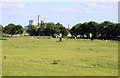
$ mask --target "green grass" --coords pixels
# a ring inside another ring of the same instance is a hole
[[[52,39],[37,37],[39,38],[26,37],[22,37],[24,38],[8,38],[7,40],[3,40],[2,43],[3,43],[2,47],[3,51],[3,55],[2,60],[3,58],[2,69],[2,75],[7,76],[117,76],[118,74],[118,42],[116,41],[106,41],[98,40],[92,41],[88,40],[76,39],[63,39],[63,42],[56,42],[59,40],[57,39],[50,38]]]

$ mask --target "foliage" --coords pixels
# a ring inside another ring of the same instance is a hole
[[[54,23],[50,22],[51,23],[47,23],[46,32],[46,34],[47,36],[54,35],[55,32],[56,34],[55,27],[56,25]]]
[[[98,23],[93,21],[90,21],[88,24],[88,33],[90,34],[91,32],[92,36],[91,39],[96,39],[97,35],[97,31]]]
[[[120,40],[120,23],[116,23],[108,21],[103,21],[105,22],[100,23],[93,21],[88,21],[90,22],[79,23],[75,25],[68,31],[68,29],[67,29],[60,23],[59,22],[55,24],[56,23],[51,22],[45,23],[46,22],[41,22],[41,24],[39,28],[35,27],[37,26],[30,25],[28,29],[27,30],[28,34],[31,36],[54,36],[52,37],[58,36],[61,32],[63,37],[69,35],[67,34],[71,33],[72,37],[79,37],[85,39],[92,39],[90,40],[97,39],[112,40]],[[1,24],[0,26],[5,34],[9,34],[11,35],[18,34],[22,34],[24,30],[23,29],[21,25],[16,25],[11,23],[4,27]]]
[[[119,28],[120,26],[119,26],[115,23],[108,21],[104,21],[104,22],[100,24],[101,29],[100,27],[99,32],[100,37],[99,35],[100,39],[108,39],[106,40],[113,39],[117,39],[117,38],[119,35]]]
[[[0,31],[3,31],[4,29],[4,28],[0,23]]]
[[[71,34],[75,36],[76,38],[78,34],[79,35],[81,32],[81,28],[80,30],[81,24],[82,23],[80,23],[76,24],[76,25],[72,27],[71,32]]]
[[[0,36],[2,36],[2,33],[4,29],[4,28],[0,23]]]
[[[9,34],[14,35],[15,33],[15,29],[16,25],[12,23],[10,24],[9,24],[6,26],[5,27],[3,32],[7,34]]]
[[[6,34],[14,35],[17,34],[22,34],[23,32],[24,31],[22,26],[20,25],[16,25],[12,23],[8,24],[8,25],[4,27],[3,32]]]
[[[22,34],[24,31],[23,27],[20,25],[16,25],[15,29],[16,31],[15,35],[16,34]]]
[[[118,23],[114,23],[109,21],[105,21],[101,23],[100,23],[93,21],[89,21],[91,22],[86,23],[88,22],[85,22],[82,24],[79,23],[72,27],[71,32],[72,35],[75,35],[76,38],[78,34],[79,36],[80,34],[81,38],[85,38],[93,40],[94,39],[103,39],[107,40],[105,39],[109,40],[113,39],[111,40],[116,40],[120,39],[120,24]]]
[[[62,24],[58,23],[56,24],[52,22],[50,22],[46,24],[46,29],[45,27],[43,31],[43,28],[41,31],[41,27],[37,29],[37,33],[39,33],[36,35],[44,36],[42,35],[47,36],[54,36],[54,34],[58,34],[62,33],[64,35],[62,36],[67,36],[68,32],[67,30]]]
[[[63,25],[58,22],[56,25],[56,33],[60,33],[58,34],[62,33],[63,36],[67,36],[68,32],[68,31]]]
[[[27,30],[28,34],[31,36],[35,36],[36,34],[37,29],[36,26],[32,25],[31,24]]]

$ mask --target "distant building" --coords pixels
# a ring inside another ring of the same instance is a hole
[[[23,27],[25,28],[23,29],[27,30],[29,27],[29,25]]]
[[[28,29],[30,25],[33,25],[37,27],[37,28],[41,28],[42,29],[46,28],[47,24],[47,22],[43,20],[42,19],[40,23],[40,15],[38,15],[38,23],[36,24],[34,20],[29,20],[29,25],[25,26],[24,27],[25,31],[26,30]]]
[[[29,20],[29,25],[36,25],[35,21],[33,20]]]
[[[32,25],[36,26],[36,24],[34,20],[29,20],[29,25],[25,26],[24,27],[25,31],[26,30],[28,29],[30,25]]]

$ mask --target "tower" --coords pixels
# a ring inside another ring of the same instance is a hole
[[[40,15],[38,15],[38,27],[40,27]]]

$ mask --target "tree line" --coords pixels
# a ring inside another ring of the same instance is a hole
[[[46,23],[41,23],[40,27],[35,26],[33,25],[29,25],[29,27],[26,31],[21,25],[16,25],[12,23],[11,23],[4,27],[1,25],[0,24],[1,32],[2,30],[4,34],[16,35],[17,34],[23,34],[23,32],[27,32],[29,35],[30,36],[50,36],[54,37],[59,34],[61,33],[63,37],[65,37],[69,34],[73,35],[71,37],[71,38],[73,37],[87,39],[92,39],[90,40],[97,39],[112,40],[120,40],[120,23],[116,23],[108,21],[103,21],[105,22],[99,23],[94,21],[90,21],[90,22],[79,23],[75,25],[70,29],[65,28],[65,26],[61,25],[63,24],[57,23],[56,24],[52,22]]]
[[[66,28],[61,24],[59,23],[56,24],[52,22],[50,22],[46,24],[41,24],[40,27],[37,28],[36,26],[32,25],[30,25],[28,29],[25,31],[28,32],[30,36],[51,36],[56,37],[54,36],[61,33],[63,36],[67,36],[68,32]]]
[[[120,39],[120,23],[116,23],[108,21],[105,21],[101,23],[96,22],[92,21],[88,22],[84,22],[83,24],[79,23],[72,27],[71,32],[71,34],[75,36],[76,38],[79,34],[80,36],[80,37],[84,39],[84,38],[94,40],[92,39],[97,39],[112,40],[116,40]]]

